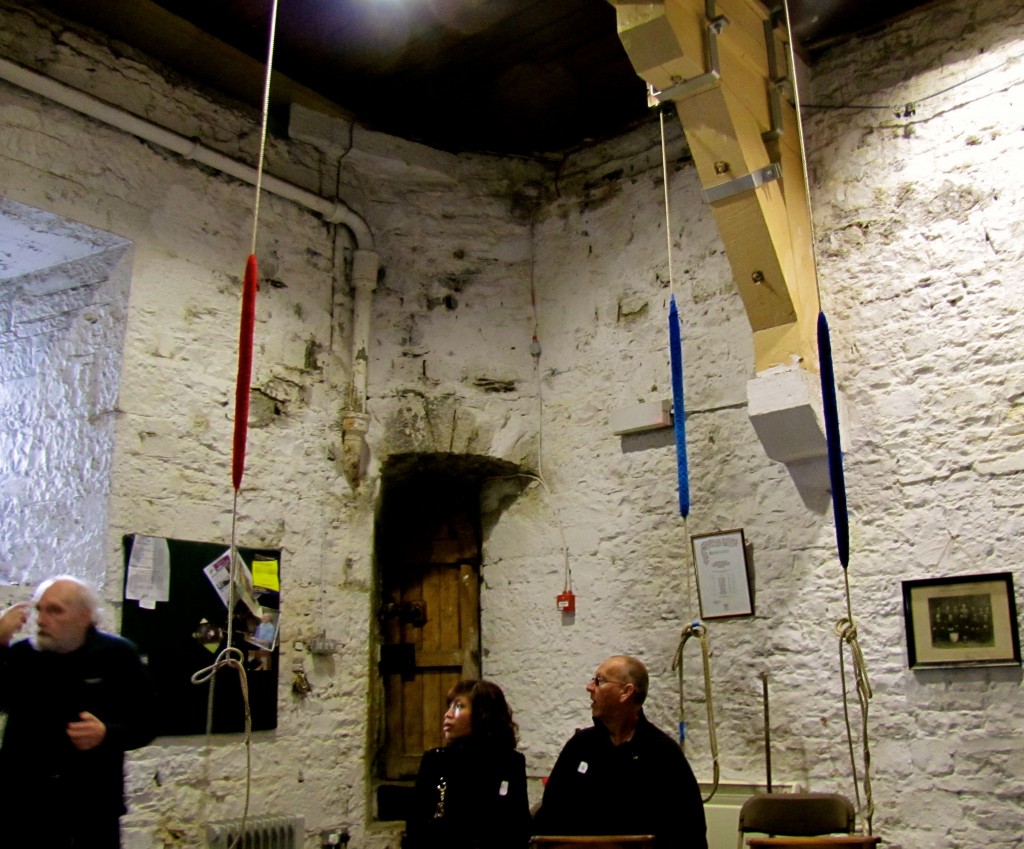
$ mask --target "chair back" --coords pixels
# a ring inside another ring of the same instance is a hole
[[[529,845],[535,849],[654,849],[655,839],[654,835],[570,836],[553,836],[541,835],[532,837]]]
[[[750,832],[783,836],[816,836],[841,833],[849,835],[855,830],[855,813],[853,805],[847,797],[837,793],[775,793],[754,796],[746,800],[741,808],[739,816],[739,849],[743,849],[743,835]]]

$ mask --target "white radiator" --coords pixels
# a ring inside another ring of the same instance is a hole
[[[751,796],[766,791],[766,787],[760,784],[722,781],[713,797],[704,807],[707,826],[708,849],[736,849],[739,844],[738,835],[738,825],[740,809],[744,801]],[[701,783],[702,796],[706,797],[710,791],[710,785]],[[789,790],[789,786],[776,785],[774,789],[778,792]]]
[[[211,849],[289,849],[303,849],[305,834],[304,817],[267,815],[246,818],[243,824],[242,819],[207,823],[207,846]]]

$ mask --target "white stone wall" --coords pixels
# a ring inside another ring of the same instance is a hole
[[[120,592],[120,535],[137,532],[189,539],[230,541],[231,521],[230,445],[240,280],[248,250],[253,192],[243,185],[5,85],[1,94],[3,192],[21,201],[117,234],[135,245],[109,525],[105,530],[105,557],[92,565],[108,568],[105,596],[115,603]],[[368,664],[365,640],[369,575],[366,526],[345,519],[347,490],[327,458],[333,440],[333,403],[322,398],[331,364],[328,357],[336,248],[330,231],[312,215],[291,204],[264,197],[259,252],[265,281],[258,300],[254,384],[279,402],[281,416],[266,415],[251,429],[248,466],[238,525],[239,545],[282,547],[285,598],[290,612],[282,634],[281,723],[277,733],[261,735],[254,753],[253,811],[305,812],[312,828],[361,818],[365,770],[365,716],[324,708],[351,700],[364,705]],[[200,741],[172,739],[140,751],[128,775],[133,812],[125,819],[128,846],[200,846],[203,821],[241,816],[245,759],[239,741],[219,741],[205,757]],[[252,116],[212,107],[186,90],[168,86],[160,76],[58,26],[37,31],[33,15],[8,7],[3,28],[7,55],[42,71],[60,67],[66,81],[91,64],[101,92],[135,107],[134,98],[151,97],[165,112],[145,117],[168,122],[175,113],[207,114],[204,143],[214,144],[222,126],[246,127]],[[322,663],[303,657],[319,697],[317,702],[290,699],[291,646],[327,626],[345,645],[345,653]],[[330,607],[319,605],[324,574],[330,572]],[[309,362],[310,338],[319,344]],[[350,531],[360,543],[345,543]]]
[[[1020,530],[1024,491],[1019,369],[1024,298],[1016,279],[1024,245],[1021,110],[1024,86],[1020,63],[1024,33],[1024,3],[984,2],[950,4],[897,25],[882,37],[833,53],[817,69],[814,101],[827,104],[915,105],[914,115],[897,117],[892,110],[815,111],[808,124],[824,306],[832,319],[837,378],[851,405],[853,425],[847,465],[852,527],[851,570],[875,692],[872,727],[878,829],[909,846],[1019,846],[1024,829],[1024,754],[1020,742],[1021,670],[907,671],[899,593],[901,579],[1005,571],[1013,573],[1019,598],[1024,579]]]
[[[642,655],[653,673],[648,714],[667,729],[678,719],[672,661],[682,626],[700,611],[687,561],[687,534],[742,527],[753,548],[757,616],[709,623],[722,778],[739,782],[763,781],[761,673],[770,673],[775,783],[852,793],[833,623],[847,611],[826,495],[805,502],[784,466],[766,459],[747,417],[745,386],[753,371],[749,328],[693,168],[678,160],[679,130],[670,126],[673,281],[669,286],[656,126],[569,157],[556,174],[530,163],[442,154],[358,129],[341,161],[304,143],[272,142],[271,168],[308,189],[340,183],[345,201],[367,221],[384,270],[374,302],[370,358],[371,476],[354,492],[337,470],[337,422],[347,384],[351,301],[344,277],[352,242],[293,203],[265,196],[258,249],[265,278],[257,303],[254,420],[239,514],[239,544],[283,549],[282,675],[278,729],[254,742],[253,811],[303,813],[313,847],[319,828],[346,823],[359,847],[396,846],[396,827],[372,823],[371,780],[376,703],[373,520],[380,465],[390,453],[425,450],[488,455],[544,477],[515,500],[499,481],[487,491],[482,635],[484,673],[503,684],[516,711],[531,776],[545,775],[571,729],[589,721],[584,682],[604,655],[622,650]],[[874,691],[870,727],[876,831],[894,847],[1017,847],[1023,830],[1024,745],[1017,731],[1022,679],[1017,668],[914,672],[907,670],[900,591],[901,579],[1007,570],[1024,583],[1017,529],[1021,510],[1020,327],[1020,71],[1024,5],[962,0],[835,51],[814,68],[814,101],[829,104],[918,104],[908,119],[884,110],[815,110],[806,118],[823,301],[832,324],[837,379],[851,406],[846,464],[852,530],[851,597]],[[252,188],[0,83],[0,194],[130,240],[133,264],[111,491],[106,597],[118,599],[120,535],[130,532],[227,541],[231,525],[230,442],[240,281],[251,231]],[[1,5],[0,55],[94,92],[234,157],[251,160],[257,116],[218,103],[136,57],[9,2]],[[245,755],[238,740],[161,739],[132,757],[127,842],[134,849],[199,845],[200,823],[241,814]],[[682,314],[693,508],[687,524],[677,516],[675,448],[660,435],[619,439],[607,427],[610,410],[668,397],[667,304],[673,290]],[[690,760],[702,781],[712,776],[698,650],[690,644],[685,665]],[[561,589],[567,549],[579,611],[570,619],[554,610]],[[321,630],[344,644],[338,655],[315,659],[300,646]],[[301,661],[315,689],[305,699],[291,694],[288,672]],[[536,362],[528,350],[535,327],[542,349]]]
[[[63,561],[66,572],[88,575],[103,570],[108,519],[107,510],[114,442],[115,415],[130,276],[126,241],[23,205],[0,199],[0,241],[5,245],[0,263],[0,412],[0,489],[5,507],[0,513],[0,580],[31,586],[50,575],[53,561]]]

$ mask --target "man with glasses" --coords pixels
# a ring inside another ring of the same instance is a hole
[[[647,721],[642,706],[647,694],[649,677],[643,662],[634,657],[618,655],[604,660],[588,683],[594,726],[580,730],[564,745],[546,785],[540,809],[534,818],[534,835],[655,835],[657,849],[707,849],[705,816],[699,786],[678,743]]]

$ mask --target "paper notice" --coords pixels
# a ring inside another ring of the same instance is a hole
[[[157,602],[169,601],[170,571],[170,563],[168,543],[165,538],[135,535],[127,569],[125,598],[138,601],[141,608],[153,609]]]
[[[230,562],[231,558],[231,550],[229,549],[205,567],[204,571],[226,608],[229,603],[231,576]]]

